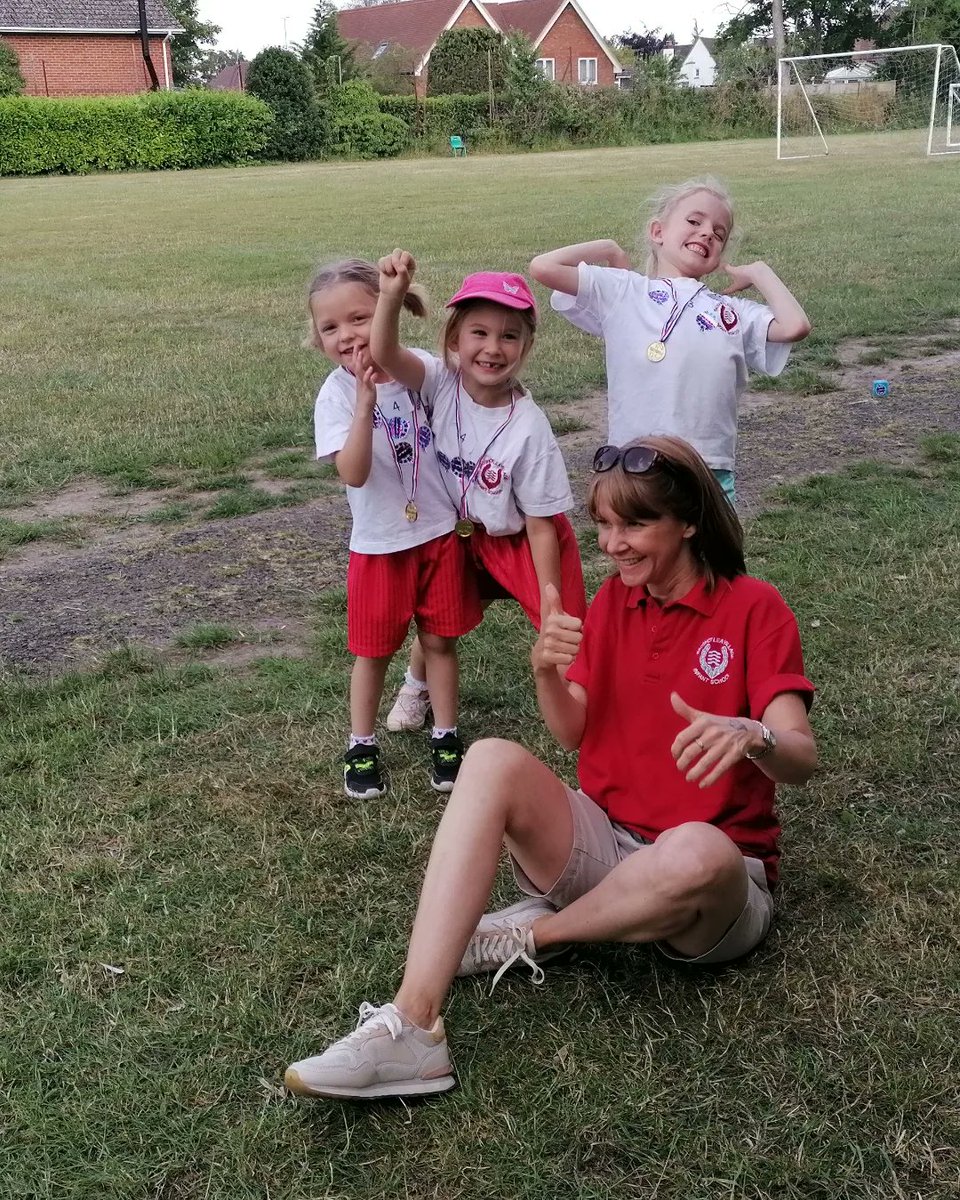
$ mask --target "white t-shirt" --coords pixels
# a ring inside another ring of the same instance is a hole
[[[666,342],[666,356],[656,364],[646,357],[647,346],[660,339],[674,303],[667,282],[630,271],[579,263],[579,289],[575,297],[554,291],[551,306],[578,328],[604,338],[608,389],[608,439],[616,446],[647,435],[666,434],[683,437],[697,449],[711,468],[733,470],[735,462],[738,400],[746,386],[749,370],[777,376],[787,363],[791,344],[767,342],[767,332],[774,315],[769,307],[737,296],[725,296],[704,288],[682,314]],[[697,279],[670,279],[681,307],[703,287]]]
[[[442,479],[455,506],[460,507],[463,486],[472,478],[466,493],[466,515],[495,536],[519,532],[525,528],[525,516],[548,517],[572,509],[574,503],[563,458],[546,415],[538,408],[528,391],[514,401],[512,416],[510,406],[491,408],[477,404],[458,383],[459,373],[448,369],[439,358],[431,358],[426,364],[426,373],[421,395],[431,420]]]
[[[457,514],[443,484],[432,443],[433,436],[419,399],[396,382],[377,386],[377,409],[374,414],[372,469],[364,486],[345,488],[353,520],[350,543],[351,551],[366,554],[390,553],[420,545],[453,530]],[[343,367],[336,367],[325,380],[317,397],[314,416],[317,459],[329,460],[344,447],[353,420],[356,398],[356,378]],[[419,448],[419,473],[415,501],[419,519],[407,521],[404,510],[412,494],[416,437]],[[424,351],[413,351],[428,362],[433,358]],[[399,472],[393,449],[401,463]]]

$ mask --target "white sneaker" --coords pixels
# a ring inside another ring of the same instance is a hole
[[[289,1090],[299,1095],[361,1099],[432,1094],[447,1091],[455,1085],[442,1019],[438,1018],[431,1031],[412,1025],[392,1003],[377,1007],[365,1002],[359,1008],[360,1019],[355,1030],[330,1046],[321,1054],[293,1063],[285,1072],[284,1083]]]
[[[429,691],[425,688],[415,688],[404,682],[386,719],[386,728],[392,732],[419,730],[424,727],[430,710],[430,702]]]
[[[541,897],[529,897],[500,911],[483,915],[466,949],[455,976],[462,977],[496,971],[492,987],[495,987],[506,970],[522,962],[531,969],[532,982],[538,984],[544,981],[544,973],[539,964],[566,952],[567,946],[558,945],[541,952],[537,950],[532,933],[532,925],[537,918],[555,913],[557,908]]]

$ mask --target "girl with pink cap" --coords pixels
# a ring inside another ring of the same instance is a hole
[[[481,597],[487,601],[508,596],[518,600],[537,631],[547,610],[547,585],[556,587],[566,613],[582,618],[587,607],[577,540],[565,513],[574,506],[563,458],[548,420],[517,378],[536,337],[537,307],[529,286],[521,274],[482,272],[469,275],[447,305],[449,315],[441,337],[442,357],[424,358],[400,345],[398,320],[416,268],[411,254],[399,249],[380,260],[379,296],[371,330],[370,349],[376,363],[396,381],[420,395],[430,420],[441,477],[457,509],[456,533],[466,542],[479,573]],[[418,728],[423,722],[429,702],[419,646],[415,643],[407,678],[388,721],[388,729]]]

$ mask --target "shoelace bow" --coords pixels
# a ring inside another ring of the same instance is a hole
[[[514,925],[508,929],[481,936],[478,940],[476,959],[499,958],[513,948],[496,973],[491,986],[491,994],[506,971],[519,961],[530,967],[532,982],[539,985],[545,980],[544,970],[528,955],[526,947],[528,931]]]
[[[364,1001],[359,1007],[359,1018],[352,1036],[368,1028],[374,1023],[384,1025],[394,1040],[398,1038],[402,1031],[402,1023],[399,1016],[395,1010],[388,1006],[376,1006]]]

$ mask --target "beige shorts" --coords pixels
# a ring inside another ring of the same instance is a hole
[[[581,792],[566,788],[574,825],[573,846],[569,859],[561,875],[546,893],[542,893],[533,885],[514,859],[513,868],[517,884],[529,896],[542,896],[558,908],[563,908],[594,888],[613,868],[638,849],[650,843],[640,835],[610,820],[602,809]],[[693,958],[683,956],[666,943],[658,942],[657,947],[666,957],[679,961],[705,964],[726,962],[743,956],[759,944],[770,930],[774,906],[762,860],[744,855],[744,863],[748,878],[748,894],[743,910],[716,945],[703,954]]]

